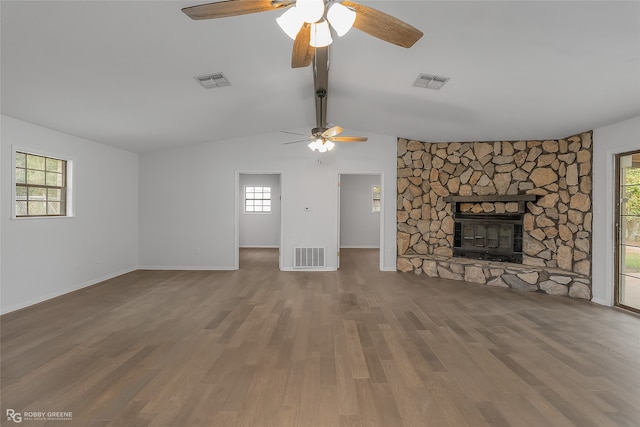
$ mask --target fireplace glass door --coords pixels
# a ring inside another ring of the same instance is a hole
[[[474,248],[499,249],[503,249],[507,251],[511,251],[512,233],[512,226],[508,225],[488,225],[466,224],[463,227],[463,242],[462,247],[471,249]]]

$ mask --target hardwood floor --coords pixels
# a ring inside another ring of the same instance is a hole
[[[19,413],[59,411],[72,412],[71,421],[23,421],[20,425],[127,426],[234,426],[277,427],[528,426],[640,426],[640,316],[563,297],[518,292],[439,279],[431,280],[408,273],[378,272],[377,250],[343,250],[342,267],[338,272],[280,272],[277,267],[277,250],[243,250],[239,271],[139,271],[1,317],[1,392],[3,425],[14,425],[6,416],[7,408]]]

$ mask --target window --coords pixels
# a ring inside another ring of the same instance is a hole
[[[245,213],[271,213],[271,186],[245,186],[244,209]]]
[[[381,208],[381,187],[376,185],[375,185],[373,186],[372,187],[372,213],[379,213]]]
[[[19,151],[15,151],[15,208],[14,212],[16,217],[32,217],[67,216],[67,161],[51,157]]]

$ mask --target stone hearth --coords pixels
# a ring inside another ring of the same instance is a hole
[[[589,299],[591,284],[591,234],[592,212],[591,201],[592,133],[587,132],[560,140],[429,143],[398,138],[397,219],[398,269],[434,277],[444,277],[506,287]],[[521,202],[507,201],[509,196],[536,195],[538,200],[526,202],[526,210],[523,215],[523,238],[522,265],[465,259],[453,256],[454,238],[454,212],[452,201],[465,197],[484,201],[461,203],[457,206],[460,212],[481,213],[515,213],[523,208]]]

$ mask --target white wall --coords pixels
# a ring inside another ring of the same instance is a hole
[[[297,246],[326,247],[328,269],[335,269],[337,264],[338,218],[338,176],[340,172],[353,172],[384,173],[383,188],[395,195],[396,167],[396,137],[347,131],[344,134],[367,134],[370,142],[359,144],[338,144],[333,151],[322,154],[312,153],[304,143],[287,145],[282,143],[290,140],[286,134],[274,133],[140,154],[140,265],[146,268],[233,269],[237,264],[235,245],[235,205],[237,197],[234,182],[237,171],[281,171],[282,211],[284,225],[282,247],[283,254],[282,269],[291,269],[293,265],[293,248]],[[383,204],[385,223],[383,265],[384,270],[395,270],[395,210],[395,197],[386,197]]]
[[[1,116],[1,183],[0,200],[1,242],[1,312],[8,312],[84,287],[137,268],[138,233],[138,155],[24,122],[7,116]],[[75,218],[12,219],[12,145],[28,150],[72,159],[74,172]]]
[[[378,248],[380,243],[380,213],[372,211],[372,186],[380,184],[380,175],[362,175],[342,174],[340,189],[340,246],[346,248]]]
[[[616,154],[640,149],[640,116],[628,120],[594,130],[593,137],[593,208],[594,212],[593,223],[593,283],[592,287],[593,295],[593,301],[600,304],[613,305],[614,273],[614,252],[615,248],[614,233],[615,179],[614,159]]]
[[[280,176],[277,174],[248,174],[244,173],[239,175],[239,204],[238,208],[239,216],[239,243],[240,247],[266,247],[275,248],[279,247],[280,241],[280,218],[281,212],[280,205]],[[271,186],[272,208],[270,213],[244,213],[244,186]]]

